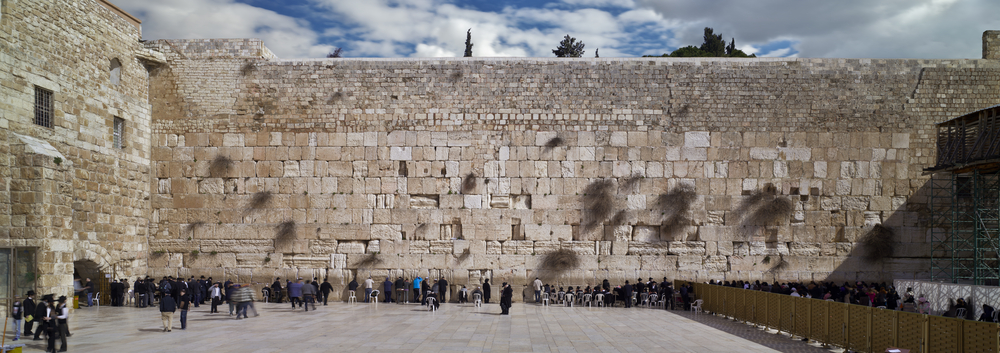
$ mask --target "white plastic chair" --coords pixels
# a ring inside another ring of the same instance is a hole
[[[557,304],[559,303],[563,303],[563,302],[565,299],[565,292],[559,292],[558,291],[556,300]]]
[[[482,305],[481,294],[477,293],[475,293],[474,296],[474,303],[475,307],[481,307]]]
[[[543,293],[542,296],[542,305],[545,306],[549,305],[550,299],[550,295],[547,293]]]
[[[638,293],[633,292],[630,299],[631,300],[632,306],[636,306],[636,305],[638,302],[637,295]]]
[[[593,300],[592,302],[593,295],[589,293],[583,295],[583,305],[585,305],[589,307],[592,307],[593,305]]]
[[[349,293],[348,303],[352,303],[350,304],[356,303],[357,300],[355,291],[354,290],[350,290]]]
[[[373,290],[369,296],[370,302],[376,306],[377,306],[378,301],[378,297],[380,293],[380,291],[378,290]]]
[[[96,292],[92,298],[93,304],[96,306],[100,306],[100,292]]]
[[[566,294],[565,295],[565,299],[564,301],[567,307],[572,307],[574,302],[573,297],[574,299],[574,295],[572,293],[568,293]]]
[[[134,291],[133,289],[129,289],[125,299],[126,299],[125,305],[132,305],[134,297]]]
[[[437,300],[433,297],[428,297],[426,301],[427,306],[429,311],[436,311],[436,305],[435,305]]]
[[[648,305],[648,301],[649,295],[648,293],[641,293],[639,297],[640,299],[639,301],[640,305]]]
[[[964,308],[958,308],[956,311],[956,318],[965,319],[966,317],[967,310]]]
[[[599,293],[595,295],[595,300],[598,307],[604,307],[606,304],[604,300],[604,294],[600,293]]]
[[[702,307],[703,300],[699,299],[694,301],[694,302],[691,306],[691,311],[694,311],[696,314],[700,312],[703,312]]]
[[[658,295],[656,294],[650,294],[646,299],[646,306],[649,307],[653,307],[657,305],[657,301]]]

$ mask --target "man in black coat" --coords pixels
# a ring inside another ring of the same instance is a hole
[[[631,306],[632,301],[631,301],[633,290],[633,288],[626,279],[624,287],[622,289],[622,294],[625,308],[630,308]]]
[[[444,277],[443,278],[442,276],[438,282],[439,298],[442,303],[446,303],[448,300],[448,296],[449,290],[448,283]]]
[[[484,279],[484,282],[482,286],[483,288],[483,303],[489,303],[489,302],[491,295],[491,286],[489,282],[489,279]]]
[[[32,329],[34,322],[28,320],[26,316],[35,315],[36,309],[36,305],[34,300],[35,292],[31,290],[29,290],[26,295],[26,299],[22,303],[22,307],[25,324],[24,329],[23,335],[26,337],[32,335]]]
[[[325,278],[323,282],[320,286],[320,291],[323,297],[323,305],[327,305],[328,299],[333,288],[331,284],[328,282],[328,278]]]
[[[161,313],[161,318],[164,326],[163,331],[168,332],[172,332],[172,321],[173,315],[177,308],[176,303],[173,299],[173,297],[164,293],[161,299],[159,308]]]
[[[34,321],[38,322],[39,326],[35,330],[33,340],[41,340],[40,335],[44,331],[48,328],[48,324],[43,318],[48,317],[49,313],[47,305],[51,305],[46,302],[52,298],[47,294],[44,299],[38,302],[35,308],[33,317]]]
[[[512,303],[512,294],[513,292],[511,287],[505,282],[502,285],[503,290],[501,295],[500,304],[502,311],[501,315],[509,315],[509,309]]]

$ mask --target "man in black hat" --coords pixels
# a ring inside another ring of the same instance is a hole
[[[501,315],[509,315],[509,309],[512,303],[512,288],[504,281],[501,287],[502,287],[502,293],[500,301],[500,304],[502,311]]]
[[[34,318],[33,315],[35,315],[36,305],[34,300],[35,292],[30,289],[26,294],[26,299],[22,303],[22,307],[25,323],[23,336],[27,337],[32,335],[32,328],[34,324],[33,320],[29,320],[29,317]]]
[[[39,338],[40,334],[48,328],[48,320],[44,319],[49,316],[50,312],[49,308],[51,304],[48,302],[52,302],[53,300],[51,295],[46,295],[37,304],[34,312],[34,316],[33,320],[39,323],[39,327],[36,327],[33,340],[42,340]]]

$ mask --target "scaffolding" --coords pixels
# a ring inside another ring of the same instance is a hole
[[[932,261],[931,276],[933,280],[955,283],[983,285],[1000,285],[1000,106],[994,106],[938,124],[937,165],[925,171],[933,174],[929,182],[930,232],[932,247]]]

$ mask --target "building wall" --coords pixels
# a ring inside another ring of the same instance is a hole
[[[167,40],[147,44],[167,54],[169,66],[153,74],[153,212],[150,271],[165,274],[208,274],[245,281],[269,282],[274,277],[326,277],[341,285],[354,276],[443,276],[455,284],[478,284],[483,277],[522,285],[537,276],[566,285],[651,278],[788,280],[925,278],[930,268],[924,168],[934,163],[934,123],[1000,101],[1000,63],[995,60],[955,60],[639,58],[559,59],[554,58],[354,59],[277,60],[245,40],[212,40],[211,44]],[[896,245],[893,257],[871,263],[861,260],[865,250],[859,241],[878,223],[890,228]],[[571,262],[550,254],[561,248],[577,254]],[[772,200],[764,190],[772,188],[785,203]]]
[[[158,56],[140,45],[139,29],[123,15],[95,1],[41,0],[5,0],[0,19],[0,98],[0,246],[39,247],[37,288],[40,292],[71,296],[75,260],[117,276],[130,276],[145,268],[146,242],[149,215],[150,125],[148,90],[147,58]],[[36,85],[52,91],[54,100],[54,123],[51,129],[33,124]],[[124,150],[113,147],[112,127],[115,115],[126,120]],[[122,63],[120,84],[111,84],[110,64],[115,57]]]

